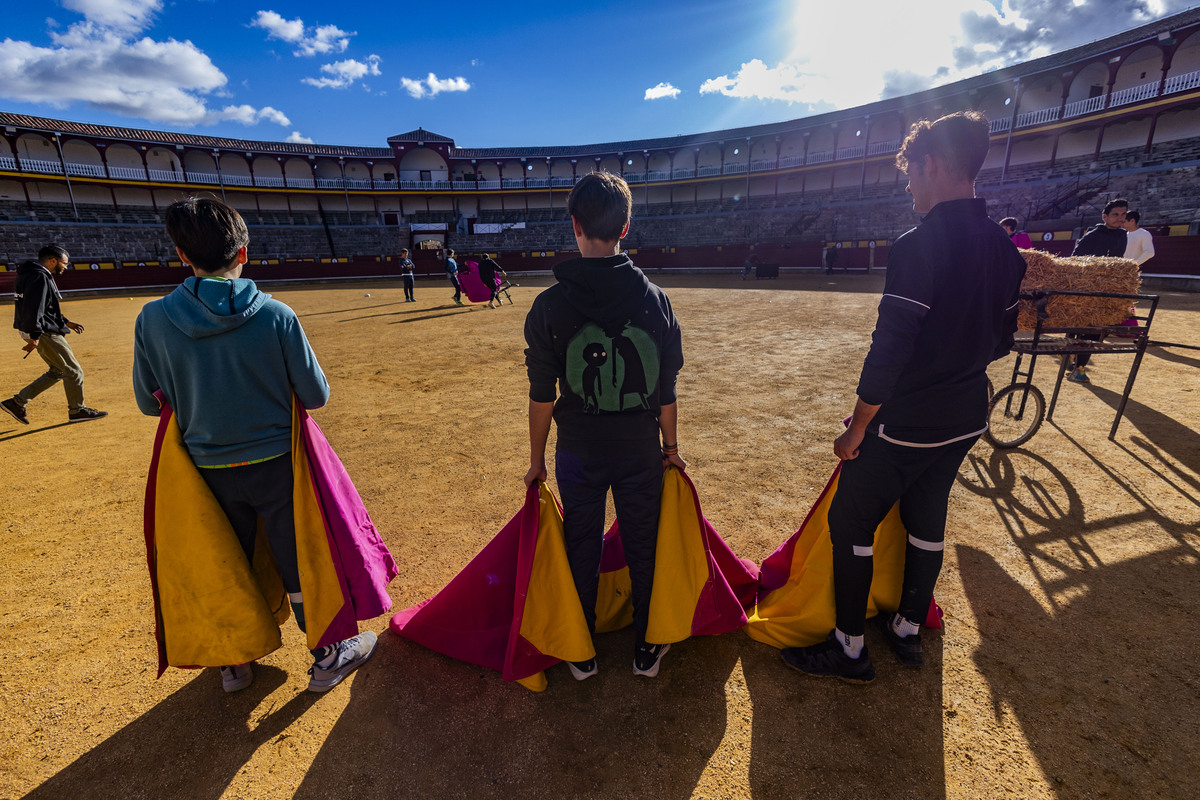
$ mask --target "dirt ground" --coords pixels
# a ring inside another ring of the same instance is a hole
[[[28,428],[0,414],[0,452],[5,482],[0,548],[4,656],[0,661],[0,798],[582,797],[1077,798],[1192,797],[1200,780],[1200,685],[1195,668],[1200,576],[1200,352],[1154,348],[1146,358],[1115,442],[1106,438],[1132,356],[1097,357],[1090,388],[1066,384],[1054,417],[1024,448],[1000,452],[981,442],[968,457],[951,497],[946,562],[937,591],[947,630],[926,635],[927,666],[904,671],[869,632],[880,678],[867,688],[811,679],[783,668],[776,651],[741,634],[692,639],[674,647],[655,681],[632,676],[630,631],[598,636],[600,675],[581,684],[555,666],[541,695],[387,633],[387,616],[363,624],[382,634],[377,655],[350,680],[323,697],[304,692],[308,654],[291,623],[282,649],[260,661],[252,687],[227,697],[214,670],[172,670],[156,681],[153,617],[141,525],[144,487],[155,420],[138,414],[131,392],[132,328],[146,295],[67,300],[67,314],[88,330],[69,339],[86,371],[87,402],[111,413],[102,421],[67,426],[62,390],[54,388],[30,404]],[[502,310],[455,307],[445,281],[418,283],[414,305],[391,282],[275,290],[298,312],[333,387],[330,405],[314,414],[341,457],[402,570],[390,589],[397,611],[438,591],[521,506],[527,450],[522,324],[542,279],[526,281]],[[877,276],[802,276],[748,283],[727,275],[663,277],[684,329],[686,367],[680,377],[680,442],[707,516],[736,552],[759,563],[798,527],[836,464],[830,445],[851,405],[882,282]],[[1200,296],[1167,293],[1154,326],[1155,339],[1200,344]],[[40,374],[37,356],[22,361],[14,333],[0,362],[0,390],[7,395]],[[1038,384],[1050,394],[1052,369],[1039,364]],[[995,384],[1006,384],[1010,359],[995,366]]]

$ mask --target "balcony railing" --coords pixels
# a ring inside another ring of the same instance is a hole
[[[778,159],[778,167],[783,168],[799,166],[803,166],[805,163],[805,158],[802,156],[783,156]]]
[[[68,162],[66,162],[67,174],[74,176],[97,177],[103,178],[106,177],[103,166],[99,165]]]
[[[1200,70],[1170,77],[1166,81],[1164,87],[1163,94],[1167,94],[1182,91],[1200,88]]]
[[[255,185],[266,187],[281,187],[285,186],[283,178],[256,176],[254,179]]]
[[[1141,101],[1158,96],[1158,81],[1155,82],[1143,84],[1138,86],[1125,89],[1112,93],[1110,107],[1115,107]]]
[[[744,163],[734,163],[730,164],[725,164],[722,170],[723,174],[745,174],[748,169],[748,165]]]
[[[989,125],[990,132],[994,134],[1008,131],[1011,126],[1011,118],[1007,115],[1003,117],[990,120]]]
[[[56,161],[48,161],[25,158],[21,158],[21,164],[23,171],[51,174],[62,174],[62,167],[60,163]]]
[[[750,171],[755,172],[768,171],[776,168],[776,160],[762,159],[750,162]]]
[[[1082,100],[1069,103],[1064,107],[1062,118],[1066,119],[1103,110],[1104,106],[1104,95],[1098,95],[1098,96]]]
[[[16,159],[10,156],[0,156],[0,170],[13,171],[17,171]]]
[[[898,152],[901,144],[900,140],[891,140],[872,143],[868,147],[868,156],[881,155],[894,153]]]
[[[861,145],[855,145],[836,149],[836,159],[841,159],[860,158],[864,156],[865,152],[865,146]]]
[[[807,164],[814,164],[827,163],[833,161],[835,157],[835,151],[817,151],[808,153],[805,162]]]
[[[1016,120],[1016,127],[1019,128],[1043,124],[1058,120],[1059,116],[1059,107],[1051,107],[1047,108],[1018,114]]]

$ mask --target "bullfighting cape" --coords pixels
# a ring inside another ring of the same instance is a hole
[[[476,269],[472,268],[467,271],[460,271],[458,276],[461,289],[472,303],[487,303],[492,297],[494,286],[489,287],[485,285]],[[466,262],[467,266],[475,264],[475,262]]]
[[[537,692],[548,686],[543,670],[561,661],[585,661],[596,655],[566,557],[560,505],[548,487],[540,482],[529,488],[523,508],[443,590],[430,599],[396,614],[390,624],[396,633],[443,654],[498,671],[505,680],[514,680]],[[691,635],[720,633],[740,628],[746,619],[743,605],[752,602],[757,583],[755,566],[737,558],[702,516],[692,483],[676,469],[665,472],[648,640],[658,643],[676,642]],[[596,632],[616,630],[632,623],[629,574],[616,524],[604,537],[596,613]]]
[[[281,646],[280,625],[290,617],[290,604],[260,524],[252,565],[248,562],[230,524],[188,455],[172,409],[160,395],[163,405],[148,478],[144,517],[145,539],[155,607],[160,677],[167,666],[198,667],[242,664],[264,656]],[[385,587],[397,573],[396,564],[375,528],[345,470],[313,419],[293,400],[292,442],[293,494],[298,562],[310,650],[356,635],[358,620],[373,618],[389,610],[392,604]]]
[[[781,648],[813,645],[824,641],[835,625],[832,551],[827,513],[836,490],[840,471],[840,462],[824,490],[799,529],[763,562],[759,577],[758,601],[744,630],[754,639]],[[902,584],[907,535],[900,520],[898,507],[894,506],[875,532],[873,577],[868,603],[867,618],[884,611],[893,612],[898,608]],[[941,610],[932,601],[924,627],[941,629]]]

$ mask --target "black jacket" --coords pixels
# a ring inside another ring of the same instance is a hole
[[[42,265],[34,261],[27,261],[18,266],[14,290],[15,299],[13,328],[24,332],[34,339],[40,338],[42,333],[64,335],[68,333],[67,321],[60,309],[61,295],[50,272]]]
[[[986,427],[987,383],[986,366],[1010,350],[1016,328],[1018,293],[1027,265],[1004,230],[988,218],[984,199],[968,199],[938,203],[920,223],[896,241],[889,256],[885,286],[876,327],[856,392],[868,404],[881,405],[869,428],[884,438],[904,444],[939,444],[980,432]]]
[[[676,377],[683,364],[680,328],[665,292],[651,283],[624,253],[605,258],[579,258],[558,264],[554,270],[558,283],[541,293],[535,300],[525,322],[526,362],[532,401],[555,402],[554,415],[560,442],[657,438],[660,407],[676,401]]]
[[[1096,256],[1123,257],[1126,249],[1127,241],[1127,233],[1123,228],[1111,229],[1101,223],[1088,230],[1078,241],[1072,253],[1073,256]]]

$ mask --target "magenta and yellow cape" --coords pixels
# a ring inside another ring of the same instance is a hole
[[[230,524],[187,453],[173,410],[164,401],[147,482],[144,521],[145,539],[155,607],[160,677],[167,666],[192,667],[235,665],[259,659],[281,646],[280,625],[290,617],[289,601],[260,525],[253,564],[248,562]],[[356,635],[358,620],[374,618],[392,607],[385,587],[398,572],[393,558],[377,532],[348,475],[314,420],[294,401],[292,433],[293,494],[298,563],[305,610],[308,647],[316,648]]]

